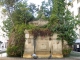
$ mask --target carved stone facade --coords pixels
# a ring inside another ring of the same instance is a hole
[[[50,54],[52,58],[62,58],[63,57],[62,50],[62,44],[61,40],[60,40],[55,39],[57,38],[57,34],[55,34],[52,36],[38,36],[36,40],[34,40],[33,34],[32,36],[28,31],[29,30],[25,30],[25,41],[26,39],[25,43],[25,47],[24,51],[23,58],[32,58],[32,56],[30,55],[34,54],[35,51],[35,53],[38,57],[39,58],[49,58]],[[35,43],[33,42],[35,41]],[[35,46],[35,47],[34,48],[34,46]]]

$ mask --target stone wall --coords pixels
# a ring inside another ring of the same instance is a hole
[[[52,35],[54,36],[38,36],[36,40],[34,41],[36,42],[35,45],[35,52],[39,59],[40,58],[49,58],[51,54],[52,58],[62,58],[63,57],[62,50],[62,44],[61,40],[57,40],[57,34]],[[26,35],[25,38],[26,36],[28,37],[24,40],[26,40],[25,43],[25,47],[23,57],[26,58],[32,58],[32,56],[31,56],[34,52],[34,42],[33,44],[34,39],[33,36],[28,33],[26,29],[25,35]],[[26,34],[29,34],[29,36],[27,35]]]
[[[51,55],[50,54],[49,42],[49,38],[48,37],[44,37],[43,35],[43,37],[39,36],[38,38],[37,36],[36,43],[36,54],[38,57],[39,58],[47,58]]]

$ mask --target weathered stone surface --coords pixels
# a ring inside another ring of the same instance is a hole
[[[49,41],[41,40],[43,41],[37,41],[36,46],[36,51],[50,51],[49,46]]]
[[[29,30],[25,30],[24,32],[25,34],[29,34]]]
[[[57,40],[57,34],[52,35],[54,36],[38,36],[36,40],[35,41],[35,52],[39,59],[40,58],[49,58],[50,55],[52,55],[52,58],[62,58],[63,57],[62,50],[62,41],[61,40]],[[25,47],[23,57],[26,58],[33,58],[31,56],[34,52],[34,42],[33,44],[34,39],[33,41],[34,37],[30,34],[29,33],[29,38],[24,39],[26,40],[25,43]],[[27,32],[27,30],[25,30],[25,35]]]
[[[52,58],[63,58],[63,55],[61,54],[52,54]]]
[[[53,58],[62,58],[63,57],[62,50],[62,44],[61,40],[53,40],[52,42],[52,46],[51,53]]]
[[[31,54],[27,53],[26,55],[26,52],[23,56],[23,58],[32,58]]]
[[[40,19],[40,20],[28,22],[30,23],[28,24],[32,24],[36,26],[42,26],[47,24],[48,22],[48,21]]]
[[[31,56],[34,52],[34,47],[33,42],[33,38],[32,34],[31,36],[27,30],[25,30],[25,37],[28,36],[26,34],[29,34],[29,37],[30,38],[25,38],[25,44],[24,48],[25,47],[24,51],[23,58],[32,58],[32,56]]]
[[[49,58],[50,54],[50,52],[48,51],[36,51],[36,56],[37,54],[38,58]]]
[[[70,48],[67,42],[67,41],[64,40],[63,47],[63,49],[67,49]]]

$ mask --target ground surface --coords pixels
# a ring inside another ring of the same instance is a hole
[[[70,55],[70,56],[75,57],[80,57],[80,52],[72,51]]]
[[[80,60],[80,58],[74,58],[76,57],[72,58],[71,56],[71,58],[67,58],[55,59],[29,59],[21,58],[17,58],[5,57],[6,58],[1,57],[0,60]]]
[[[37,59],[38,60],[80,60],[80,52],[78,52],[72,51],[70,55],[67,57],[59,59]],[[36,60],[36,59],[32,59],[20,58],[13,57],[9,57],[3,56],[5,57],[0,57],[0,60]]]

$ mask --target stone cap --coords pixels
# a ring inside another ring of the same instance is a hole
[[[36,26],[43,26],[47,24],[49,22],[46,20],[40,19],[36,21],[32,21],[28,23],[31,24],[32,24]]]

